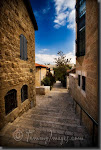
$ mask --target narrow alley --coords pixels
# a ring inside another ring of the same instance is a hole
[[[45,95],[37,95],[36,103],[36,107],[33,108],[29,110],[20,117],[17,118],[14,122],[10,123],[3,128],[0,134],[0,138],[1,144],[2,146],[13,147],[37,147],[35,148],[42,147],[90,147],[91,145],[91,138],[88,134],[87,130],[84,126],[80,126],[79,116],[75,113],[73,106],[73,101],[67,90],[68,89],[63,88],[60,82],[58,82],[60,81],[56,82],[51,92]]]

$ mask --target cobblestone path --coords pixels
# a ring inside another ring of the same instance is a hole
[[[37,96],[36,107],[33,108],[29,110],[20,117],[17,118],[13,123],[9,123],[4,127],[0,133],[0,142],[2,146],[11,147],[36,147],[55,147],[53,148],[59,147],[63,147],[67,148],[71,147],[90,147],[91,145],[91,138],[88,134],[85,127],[84,126],[80,126],[79,116],[76,115],[74,111],[72,98],[70,96],[67,91],[67,89],[64,89],[61,85],[61,83],[57,82],[54,86],[51,92],[45,95]]]

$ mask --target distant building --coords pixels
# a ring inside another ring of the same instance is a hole
[[[45,65],[49,68],[52,69],[57,67],[57,65],[55,64],[49,64],[51,65]]]
[[[41,82],[46,76],[48,66],[47,68],[47,66],[35,63],[36,70],[35,77],[35,83],[36,87],[41,86]]]
[[[76,68],[75,67],[71,69],[68,69],[67,72],[67,76],[71,73],[76,73]]]
[[[49,72],[53,73],[51,74],[54,75],[54,68],[56,68],[58,66],[55,64],[52,65],[52,64],[48,65],[45,65],[49,68]]]
[[[96,0],[77,0],[76,3],[76,74],[70,74],[69,80],[69,86],[70,92],[72,96],[88,113],[91,117],[93,117],[98,123],[98,109],[99,111],[98,102],[98,19],[98,11],[99,13],[98,5],[98,1]],[[82,113],[82,120],[88,129],[92,132],[93,124],[91,120],[89,118],[83,111]],[[79,106],[77,104],[77,111],[80,112],[79,110],[80,110]],[[95,139],[97,140],[97,136]]]
[[[73,63],[69,63],[68,65],[73,68],[74,66],[75,68],[75,64]]]
[[[0,3],[0,128],[4,127],[5,124],[12,121],[30,108],[34,106],[35,106],[36,102],[35,87],[35,61],[34,63],[35,57],[35,30],[38,30],[37,24],[30,4],[29,0],[24,1],[22,0],[14,0],[10,1],[6,0],[1,0]]]
[[[69,74],[72,73],[76,73],[76,68],[75,67],[71,69],[67,69],[67,70],[66,83],[66,87],[69,91]]]

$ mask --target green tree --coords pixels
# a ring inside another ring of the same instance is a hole
[[[71,57],[70,59],[66,59],[66,55],[61,51],[58,51],[57,55],[58,53],[58,58],[55,58],[55,62],[57,66],[67,66],[69,69],[69,64],[71,60]]]
[[[66,86],[66,81],[67,69],[71,69],[70,68],[68,63],[71,61],[71,57],[70,59],[66,59],[66,58],[65,54],[61,51],[60,51],[56,54],[58,54],[58,58],[55,58],[55,62],[57,66],[57,68],[54,68],[55,76],[56,80],[57,80],[61,81],[64,87]]]

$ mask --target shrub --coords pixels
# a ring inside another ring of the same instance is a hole
[[[41,81],[42,85],[46,86],[50,86],[51,82],[49,77],[46,77]]]
[[[55,82],[55,76],[51,76],[53,75],[49,72],[48,72],[45,78],[41,81],[42,85],[47,86],[53,86],[53,85]]]

